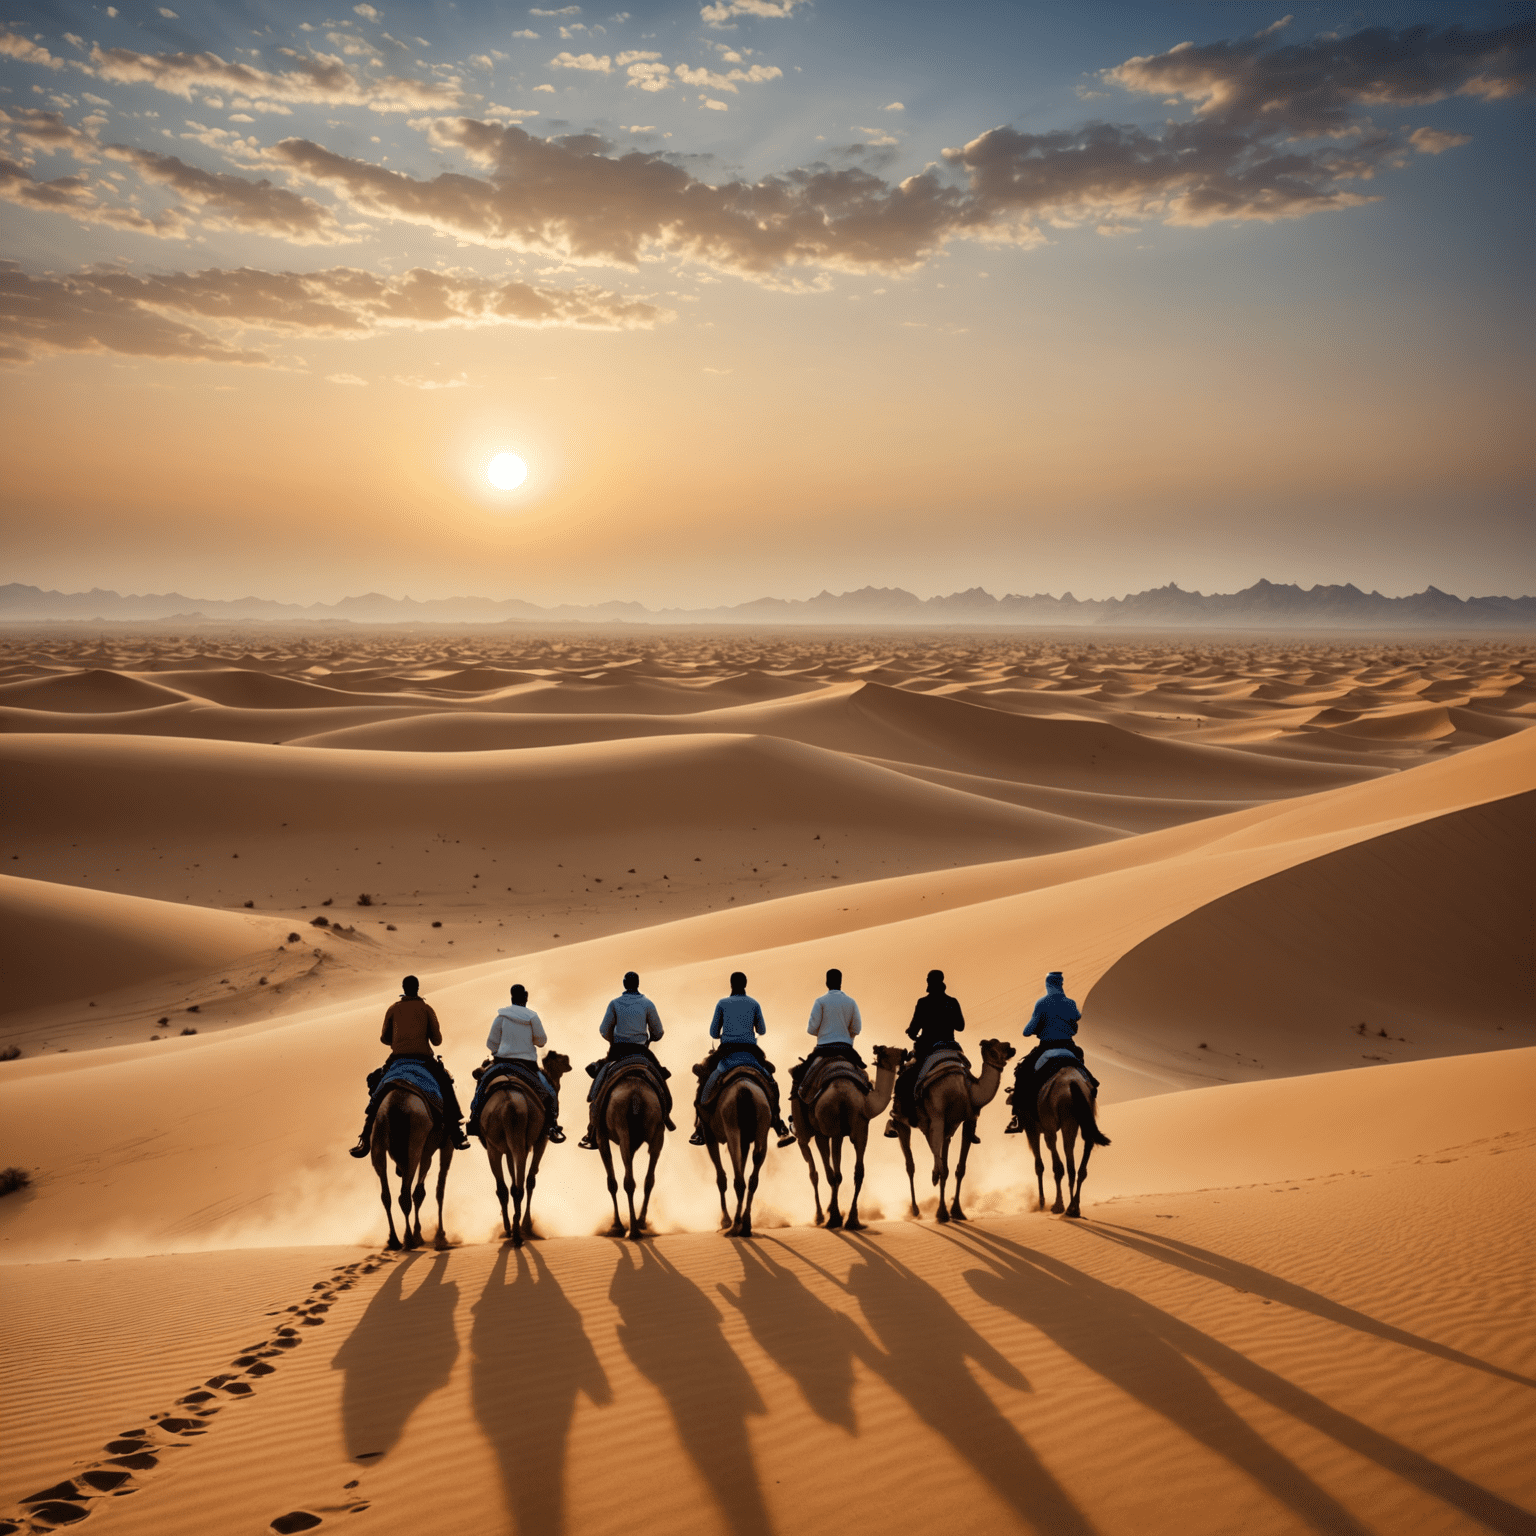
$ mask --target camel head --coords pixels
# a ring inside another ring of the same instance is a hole
[[[984,1064],[996,1068],[1000,1073],[1008,1061],[1016,1054],[1015,1048],[1008,1042],[994,1039],[981,1041],[981,1053]]]
[[[878,1068],[898,1071],[910,1055],[907,1050],[898,1046],[878,1045],[874,1048]]]
[[[550,1052],[545,1055],[543,1063],[543,1070],[552,1082],[558,1087],[561,1078],[571,1070],[571,1060],[565,1055],[557,1052]]]

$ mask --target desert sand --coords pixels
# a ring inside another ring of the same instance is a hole
[[[8,983],[0,1068],[0,1160],[32,1180],[0,1201],[1,1531],[72,1524],[153,1533],[288,1529],[757,1533],[967,1525],[981,1532],[1536,1532],[1536,1348],[1530,1208],[1536,1164],[1536,650],[1513,642],[815,635],[519,631],[11,633],[0,642],[0,953]],[[1019,1032],[1050,968],[1080,1002],[1109,1146],[1094,1153],[1080,1223],[1035,1210],[1034,1169],[999,1097],[983,1112],[964,1191],[969,1221],[940,1227],[920,1156],[916,1221],[896,1144],[872,1138],[861,1234],[818,1230],[799,1152],[770,1150],[752,1242],[722,1238],[708,1154],[669,1137],[645,1243],[613,1239],[599,1160],[569,1142],[548,1152],[534,1203],[540,1241],[508,1248],[479,1146],[452,1162],[443,1252],[390,1255],[372,1169],[350,1158],[383,1011],[412,970],[439,1014],[464,1099],[493,1012],[517,980],[578,1072],[565,1088],[565,1124],[576,1127],[603,1006],[632,967],[668,1025],[658,1051],[682,1089],[730,970],[747,972],[781,1076],[804,1049],[807,1010],[833,964],[863,1008],[866,1044],[897,1044],[932,965],[965,1007],[967,1051]]]

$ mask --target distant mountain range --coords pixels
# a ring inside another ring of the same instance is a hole
[[[251,597],[234,600],[195,599],[178,594],[126,595],[100,589],[72,595],[16,583],[0,586],[0,622],[145,622],[421,624],[697,624],[904,627],[1080,627],[1279,629],[1536,629],[1536,596],[1458,598],[1431,586],[1412,596],[1389,598],[1348,584],[1305,588],[1262,580],[1235,594],[1201,594],[1170,585],[1115,599],[1079,600],[1069,593],[994,596],[979,587],[925,600],[899,588],[873,588],[800,600],[765,598],[729,607],[651,610],[634,601],[545,607],[520,599],[452,598],[421,601],[372,593],[327,604],[298,605]]]

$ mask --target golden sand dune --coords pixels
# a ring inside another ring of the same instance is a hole
[[[1527,646],[758,635],[133,634],[18,636],[0,649],[0,774],[11,815],[0,850],[0,952],[10,984],[1,1027],[0,1158],[33,1178],[0,1203],[0,1396],[7,1418],[0,1515],[132,1531],[266,1530],[285,1514],[377,1530],[631,1531],[639,1518],[703,1536],[964,1521],[984,1532],[1531,1531],[1529,1189],[1536,1146],[1530,848],[1536,801],[1536,662]],[[610,1210],[598,1159],[573,1145],[601,1009],[633,966],[668,1024],[657,1050],[684,1098],[714,1002],[739,965],[763,1007],[780,1073],[805,1049],[805,1016],[829,964],[843,967],[873,1043],[899,1043],[927,968],[941,965],[969,1020],[962,1043],[1019,1036],[1046,969],[1066,970],[1112,1143],[1094,1153],[1081,1224],[1036,1213],[1033,1168],[999,1098],[983,1111],[964,1186],[971,1223],[939,1230],[923,1167],[917,1225],[897,1144],[870,1141],[862,1236],[817,1231],[798,1152],[768,1152],[753,1244],[722,1240],[708,1154],[668,1138],[647,1244],[596,1237]],[[383,1010],[406,969],[422,976],[462,1088],[510,981],[527,984],[556,1048],[578,1064],[534,1204],[544,1243],[506,1250],[482,1151],[456,1157],[447,1189],[449,1252],[389,1261],[373,1172],[348,1157]]]

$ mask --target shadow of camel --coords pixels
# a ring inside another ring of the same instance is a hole
[[[397,1443],[410,1416],[427,1396],[447,1383],[459,1349],[452,1319],[458,1302],[458,1285],[443,1278],[451,1255],[418,1253],[397,1262],[333,1358],[331,1368],[344,1371],[342,1414],[345,1440],[349,1457],[371,1457],[388,1452]],[[408,1274],[421,1281],[408,1297],[404,1289]]]
[[[1354,1330],[1526,1387],[1536,1388],[1536,1380],[1382,1322],[1299,1285],[1220,1254],[1163,1235],[1096,1219],[1093,1225],[1078,1230],[1235,1289],[1260,1296]]]
[[[721,1317],[708,1297],[650,1245],[634,1248],[619,1242],[620,1255],[609,1294],[619,1316],[618,1339],[637,1370],[655,1385],[667,1402],[682,1443],[705,1480],[730,1530],[738,1536],[770,1536],[771,1526],[755,1467],[746,1419],[766,1411],[749,1374],[724,1336]]]
[[[565,1473],[567,1441],[579,1393],[600,1406],[611,1402],[609,1383],[574,1305],[565,1296],[542,1257],[528,1248],[516,1250],[504,1245],[473,1311],[471,1397],[478,1422],[497,1455],[508,1509],[520,1536],[560,1536],[565,1527]],[[515,1251],[516,1273],[510,1284],[506,1274]]]
[[[826,1422],[839,1425],[850,1434],[857,1434],[853,1396],[855,1358],[876,1369],[880,1353],[852,1319],[813,1294],[795,1272],[773,1261],[766,1248],[771,1238],[753,1247],[743,1246],[737,1249],[743,1265],[743,1279],[735,1295],[722,1283],[715,1288],[724,1300],[739,1311],[758,1345],[797,1385],[810,1408]]]
[[[1135,1295],[990,1231],[940,1234],[988,1264],[989,1270],[968,1271],[965,1277],[982,1298],[1028,1323],[1080,1362],[1250,1476],[1307,1525],[1330,1536],[1365,1536],[1369,1529],[1252,1428],[1218,1393],[1205,1373],[1222,1378],[1494,1530],[1520,1536],[1536,1534],[1536,1520],[1525,1511],[1350,1417],[1218,1340]]]
[[[1087,1536],[1093,1528],[1018,1431],[975,1381],[966,1362],[973,1362],[1002,1383],[1024,1393],[1031,1389],[1023,1374],[955,1311],[938,1290],[883,1252],[865,1236],[835,1235],[858,1256],[842,1288],[855,1297],[884,1351],[870,1361],[871,1368],[911,1405],[916,1414],[951,1445],[1025,1522],[1052,1536]]]

